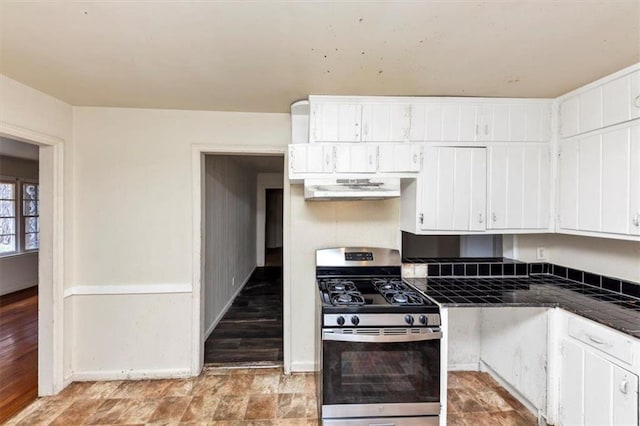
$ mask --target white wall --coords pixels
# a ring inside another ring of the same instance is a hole
[[[13,292],[38,285],[38,252],[33,252],[19,255],[0,258],[0,277],[2,277],[0,281],[0,296]]]
[[[130,374],[143,368],[146,375],[168,373],[179,375],[191,366],[193,342],[191,334],[192,306],[192,294],[177,293],[159,294],[167,289],[191,287],[193,276],[193,225],[194,205],[192,183],[192,145],[197,144],[228,146],[285,147],[290,141],[290,120],[288,114],[276,114],[76,107],[74,114],[77,201],[75,207],[76,260],[74,267],[76,289],[70,289],[77,311],[74,321],[78,326],[74,366],[76,377],[91,371],[101,371],[105,377],[112,377],[119,372]],[[134,285],[138,294],[127,296],[81,294],[98,288],[125,292]],[[110,321],[96,320],[96,312],[109,312]],[[136,345],[128,346],[141,335],[154,337],[140,339]],[[159,350],[158,342],[168,350]],[[135,309],[135,317],[131,318],[131,309]],[[105,354],[103,348],[114,348]],[[136,299],[131,306],[127,299]]]
[[[640,282],[640,242],[557,234],[540,234],[536,235],[517,235],[517,259],[536,263],[536,247],[543,247],[547,249],[547,261],[556,264],[636,282]],[[511,235],[504,238],[505,250],[512,245]]]
[[[229,156],[207,155],[205,159],[205,193],[204,197],[205,213],[205,270],[203,279],[205,303],[205,336],[209,335],[226,311],[236,295],[249,278],[256,266],[256,173],[251,169],[244,168]]]
[[[400,204],[399,199],[360,201],[304,201],[303,185],[291,185],[291,249],[291,320],[293,346],[292,351],[292,371],[314,370],[314,347],[316,343],[315,300],[317,293],[315,282],[315,250],[321,248],[351,246],[373,246],[395,248],[400,248],[399,215]]]

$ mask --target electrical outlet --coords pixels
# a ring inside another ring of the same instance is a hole
[[[537,247],[536,250],[536,256],[537,260],[546,260],[547,256],[547,252],[545,247]]]

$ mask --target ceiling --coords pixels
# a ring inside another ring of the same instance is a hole
[[[288,112],[290,103],[313,94],[376,95],[418,95],[554,97],[640,60],[640,0],[379,1],[112,1],[4,1],[0,2],[0,73],[75,105],[269,112]]]

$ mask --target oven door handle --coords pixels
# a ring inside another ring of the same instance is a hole
[[[377,335],[355,334],[347,334],[327,332],[323,332],[322,339],[326,341],[339,341],[365,343],[389,343],[410,342],[434,340],[442,338],[442,331],[433,331],[428,333],[397,335]]]

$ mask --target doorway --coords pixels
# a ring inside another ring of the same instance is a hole
[[[203,263],[204,328],[205,336],[203,360],[205,364],[245,366],[283,365],[283,329],[282,258],[284,156],[236,155],[205,155],[202,204],[204,230]]]
[[[0,424],[36,399],[38,392],[38,301],[39,215],[39,146],[0,136],[0,278],[0,353],[2,357],[0,370]]]

